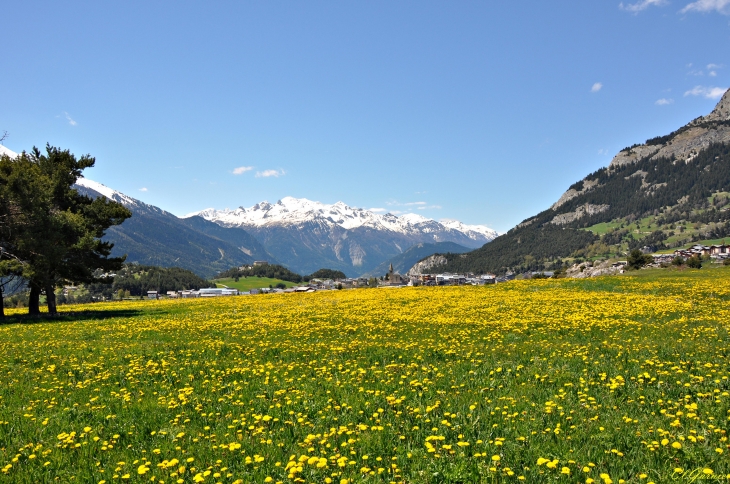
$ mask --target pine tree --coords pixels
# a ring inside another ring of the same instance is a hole
[[[103,272],[117,270],[121,267],[125,257],[109,258],[113,244],[101,240],[107,228],[121,223],[132,215],[122,204],[102,198],[93,199],[80,194],[72,187],[83,170],[94,165],[95,159],[87,155],[78,159],[68,151],[47,145],[45,155],[35,148],[28,154],[24,153],[13,159],[4,158],[0,172],[0,186],[4,186],[12,206],[18,207],[19,218],[11,223],[15,230],[13,238],[19,260],[23,261],[22,275],[27,281],[30,289],[29,314],[40,315],[39,301],[41,292],[45,291],[49,314],[57,314],[54,288],[65,282],[90,283],[98,281],[93,272],[99,269]]]

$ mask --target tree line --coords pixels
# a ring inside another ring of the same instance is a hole
[[[148,291],[157,291],[161,294],[171,291],[188,290],[193,289],[197,290],[203,287],[215,287],[215,285],[188,270],[177,267],[168,268],[134,264],[125,264],[123,268],[115,274],[113,285],[112,283],[109,288],[113,294],[122,291],[132,296],[141,296],[146,295]]]
[[[267,264],[265,265],[257,265],[240,268],[241,267],[235,267],[219,273],[215,277],[215,279],[249,277],[256,276],[277,279],[294,283],[307,282],[314,278],[325,279],[345,279],[346,275],[341,271],[323,268],[318,270],[311,274],[303,276],[292,271],[283,266],[276,264]]]
[[[121,269],[125,257],[109,257],[114,244],[101,240],[109,227],[120,224],[133,214],[121,204],[102,197],[94,198],[79,194],[73,187],[83,170],[94,166],[96,160],[88,155],[77,158],[67,150],[47,145],[44,153],[36,147],[13,158],[6,155],[0,156],[0,316],[4,316],[3,307],[3,289],[14,281],[22,280],[29,290],[28,308],[31,315],[40,315],[40,295],[45,292],[49,315],[57,314],[54,288],[67,283],[90,283],[104,282],[101,275]]]

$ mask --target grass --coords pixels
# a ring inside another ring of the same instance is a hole
[[[730,269],[723,267],[696,271],[638,271],[622,277],[521,281],[482,287],[427,287],[392,290],[360,290],[189,300],[144,301],[64,307],[62,318],[32,320],[13,315],[0,329],[0,482],[200,482],[473,483],[488,482],[641,483],[723,478],[730,473],[727,432],[730,415]]]
[[[620,226],[623,221],[617,221],[605,222],[597,224],[590,227],[585,228],[584,230],[588,230],[599,236],[604,234]]]
[[[292,287],[298,285],[295,283],[278,279],[262,277],[257,277],[243,277],[236,281],[232,278],[218,279],[214,281],[218,287],[226,286],[230,288],[234,288],[244,292],[256,288],[268,288],[269,286],[276,287],[277,284],[282,283],[286,285],[286,287]]]

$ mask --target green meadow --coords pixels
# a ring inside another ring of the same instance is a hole
[[[28,319],[14,310],[0,328],[0,482],[187,483],[484,483],[501,482],[609,483],[724,482],[730,474],[728,427],[730,423],[730,268],[690,271],[640,271],[619,277],[518,281],[488,286],[353,290],[188,300],[132,301],[61,307],[61,317]]]

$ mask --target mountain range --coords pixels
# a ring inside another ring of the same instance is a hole
[[[398,216],[388,213],[382,215],[365,209],[351,207],[341,202],[330,205],[304,199],[286,197],[274,203],[262,202],[248,208],[240,207],[234,210],[221,210],[209,209],[191,214],[187,217],[201,217],[224,227],[244,229],[258,239],[272,256],[289,268],[301,273],[310,273],[322,267],[340,270],[349,275],[361,275],[374,269],[381,263],[402,253],[415,244],[424,243],[452,242],[470,248],[480,247],[495,238],[498,234],[487,227],[479,225],[467,225],[451,220],[440,222],[414,214],[407,214]]]
[[[105,238],[116,243],[112,255],[128,254],[127,261],[142,264],[183,267],[207,278],[231,267],[250,264],[255,260],[265,260],[271,263],[279,263],[298,273],[307,274],[322,268],[340,270],[349,276],[358,276],[405,252],[412,246],[426,243],[418,251],[419,257],[426,257],[429,250],[463,251],[483,245],[498,235],[495,231],[481,225],[466,225],[454,220],[436,221],[414,214],[398,216],[389,213],[382,215],[364,209],[352,208],[341,202],[329,205],[304,199],[286,197],[273,204],[262,202],[248,209],[224,210],[207,209],[181,218],[160,208],[147,204],[92,180],[80,177],[75,188],[90,196],[103,196],[121,203],[132,211],[133,216],[122,224],[109,229]],[[412,251],[407,259],[415,259]],[[453,245],[438,245],[447,242]]]
[[[598,170],[575,183],[549,208],[525,220],[487,245],[462,256],[445,255],[447,262],[433,270],[505,273],[503,272],[552,268],[587,259],[618,257],[624,258],[629,251],[638,248],[649,250],[677,247],[697,241],[720,239],[730,235],[730,90],[727,90],[710,114],[698,118],[667,135],[659,136],[621,150],[612,160],[609,166]]]
[[[208,278],[220,271],[259,260],[281,264],[303,275],[324,268],[339,270],[350,276],[379,275],[391,263],[404,273],[417,256],[422,259],[438,252],[445,264],[431,268],[435,271],[470,272],[480,273],[559,268],[565,264],[600,257],[625,257],[628,251],[642,247],[653,249],[675,247],[695,241],[730,237],[730,91],[726,92],[710,114],[695,119],[669,134],[653,138],[621,150],[609,164],[572,185],[553,205],[501,235],[486,227],[449,220],[436,221],[414,214],[381,214],[337,202],[330,205],[304,199],[286,197],[274,203],[264,202],[231,210],[206,209],[181,218],[88,179],[78,179],[78,189],[92,196],[104,196],[120,202],[133,212],[133,217],[108,231],[106,237],[115,243],[114,255],[128,254],[128,261],[164,266],[181,266]],[[3,154],[15,155],[9,149],[0,146]]]
[[[203,277],[212,277],[217,273],[235,266],[250,264],[255,260],[266,260],[276,262],[260,243],[243,229],[225,229],[216,224],[199,217],[179,218],[173,214],[154,206],[145,203],[86,178],[79,178],[75,186],[80,192],[93,197],[104,196],[122,204],[132,212],[133,216],[120,225],[109,227],[105,238],[115,243],[112,256],[127,255],[127,261],[147,265],[154,265],[166,267],[181,267],[190,270]]]

